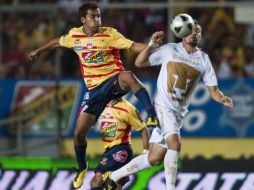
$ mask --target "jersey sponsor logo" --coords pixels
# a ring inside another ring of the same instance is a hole
[[[115,137],[115,136],[117,129],[117,125],[119,125],[115,122],[102,122],[101,125],[101,133],[103,137]]]
[[[114,161],[115,159],[117,162],[124,163],[126,160],[128,156],[128,152],[124,150],[120,151],[116,152],[118,153],[113,154]]]
[[[178,61],[182,61],[183,62],[191,65],[192,66],[199,66],[199,63],[185,57],[179,56],[181,55],[174,54],[173,57],[175,59]]]
[[[91,52],[86,52],[82,53],[82,57],[84,62],[87,63],[99,63],[104,62],[104,53],[102,51],[96,52],[98,51],[95,51]]]
[[[82,46],[74,46],[74,48],[72,48],[76,51],[80,51],[84,49],[83,48]]]

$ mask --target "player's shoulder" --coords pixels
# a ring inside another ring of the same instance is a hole
[[[166,43],[160,47],[163,49],[168,49],[177,48],[177,44],[175,43]]]
[[[198,49],[199,53],[205,62],[208,58],[209,60],[209,55],[201,49],[200,48]]]
[[[158,48],[157,48],[152,52],[155,53],[160,53],[158,54],[163,53],[166,51],[169,51],[172,47],[173,43],[166,43],[164,44]]]
[[[101,27],[100,29],[100,33],[109,33],[107,34],[112,33],[118,32],[116,31],[118,30],[112,27]]]
[[[120,32],[118,30],[112,27],[101,27],[100,29],[100,33],[104,34],[115,35],[113,34],[117,34]]]
[[[73,27],[75,28],[71,28],[68,33],[69,35],[82,34],[83,34],[82,29],[82,27]]]

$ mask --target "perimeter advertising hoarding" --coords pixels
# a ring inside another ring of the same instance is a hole
[[[44,136],[52,134],[49,131],[56,126],[57,119],[56,117],[57,113],[53,105],[56,104],[55,95],[57,91],[59,94],[62,127],[65,137],[72,137],[75,125],[75,120],[85,91],[82,81],[62,81],[59,89],[55,89],[55,85],[54,81],[1,81],[0,83],[0,119],[10,116],[28,112],[32,110],[36,115],[31,122],[26,123],[26,134]],[[237,80],[227,80],[219,81],[219,86],[226,95],[232,96],[234,103],[234,109],[228,109],[222,106],[211,99],[208,91],[203,83],[199,83],[190,100],[190,111],[185,120],[181,131],[182,137],[254,137],[254,79],[239,79]],[[143,79],[142,81],[153,98],[156,90],[156,79]],[[146,114],[141,105],[133,94],[129,93],[125,97],[133,103],[139,110],[144,119]],[[43,96],[37,100],[30,101],[41,91],[35,88],[42,85]],[[96,127],[90,132],[89,137],[99,137],[100,135]],[[35,89],[29,98],[29,90]],[[6,132],[0,127],[0,134]],[[138,136],[140,133],[134,133],[134,136]],[[25,107],[22,103],[28,103]],[[9,133],[13,133],[10,129]]]
[[[61,119],[61,129],[64,134],[71,133],[70,126],[73,126],[77,116],[76,114],[78,106],[81,89],[81,83],[78,81],[63,81],[56,83],[53,81],[17,81],[14,88],[9,92],[12,98],[8,105],[6,106],[10,107],[9,112],[9,116],[13,118],[17,118],[20,116],[31,115],[26,119],[21,121],[18,126],[16,122],[15,122],[8,125],[7,132],[9,134],[14,134],[17,127],[23,127],[23,134],[30,135],[34,135],[47,136],[56,134],[58,122],[58,117],[62,118]],[[4,106],[11,99],[7,98],[6,101],[2,100]]]
[[[72,190],[71,185],[72,181],[75,176],[75,172],[69,168],[77,163],[72,159],[27,158],[0,158],[1,167],[0,172],[0,190],[7,190],[9,189],[16,190]],[[179,165],[177,179],[176,190],[254,190],[254,172],[252,164],[253,160],[232,160],[214,159],[210,160],[197,159],[193,160],[182,160],[177,164]],[[126,185],[124,189],[135,190],[153,190],[157,189],[162,190],[166,189],[163,166],[161,165],[138,173],[130,177],[130,182]],[[90,168],[84,180],[84,183],[80,190],[90,190],[89,183],[94,174],[93,170],[99,161],[98,159],[89,159],[89,164]]]

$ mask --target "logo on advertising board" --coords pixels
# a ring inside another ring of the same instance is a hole
[[[182,160],[183,166],[177,174],[176,190],[254,190],[254,176],[252,163],[252,159],[247,160],[243,159],[228,160],[220,159],[219,160],[215,159],[203,160],[199,158],[195,160]],[[64,161],[63,159],[48,159],[28,158],[30,157],[22,158],[20,157],[16,159],[12,157],[8,158],[0,159],[0,163],[8,166],[6,163],[11,161],[12,165],[8,165],[12,168],[4,167],[0,167],[0,186],[1,190],[13,189],[24,190],[32,189],[35,190],[72,190],[72,182],[76,174],[77,173],[70,168],[75,161],[69,159]],[[162,190],[166,189],[164,169],[163,165],[152,167],[142,172],[139,172],[134,175],[130,175],[130,179],[123,189],[136,190],[150,189],[151,190]],[[86,174],[84,178],[84,182],[80,190],[89,190],[91,180],[94,176],[94,168],[91,168]],[[97,159],[92,159],[88,162],[95,166],[98,164]],[[65,169],[59,168],[63,166],[67,167]],[[19,166],[24,166],[27,168],[22,168]],[[39,161],[40,166],[37,165]],[[21,162],[21,164],[15,161]]]
[[[232,89],[231,89],[226,93],[233,97],[232,98],[234,105],[232,109],[224,109],[224,112],[221,118],[220,123],[223,125],[228,124],[235,129],[238,135],[238,136],[242,137],[246,136],[246,132],[249,126],[254,123],[254,89],[253,89],[245,83],[243,79],[239,79]]]
[[[24,130],[24,134],[35,135],[53,135],[56,130],[59,123],[61,124],[61,129],[64,135],[67,133],[75,120],[77,116],[76,115],[77,107],[79,103],[80,91],[80,82],[60,82],[58,86],[53,82],[51,81],[44,82],[38,81],[22,81],[17,83],[14,94],[12,102],[12,107],[11,116],[16,117],[27,115],[31,117],[20,122],[18,127],[22,127]],[[15,133],[17,124],[13,124],[8,128],[8,132],[11,134]]]

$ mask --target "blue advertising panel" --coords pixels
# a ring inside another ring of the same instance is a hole
[[[249,80],[239,79],[237,80],[229,80],[219,81],[219,86],[222,91],[233,99],[234,107],[229,109],[214,101],[210,97],[208,89],[204,85],[203,83],[199,83],[190,100],[189,114],[185,118],[183,127],[182,131],[182,135],[188,137],[254,137],[254,80]]]
[[[82,81],[60,81],[60,89],[56,89],[55,81],[24,81],[0,80],[0,120],[9,117],[30,112],[36,115],[31,121],[23,124],[28,126],[25,134],[34,135],[40,135],[45,136],[49,135],[52,128],[56,126],[56,121],[57,114],[54,113],[56,104],[59,103],[63,135],[66,137],[72,137],[80,105],[82,101],[85,89]],[[220,104],[212,100],[209,94],[207,87],[202,83],[198,84],[190,99],[190,111],[185,118],[181,131],[182,137],[254,137],[254,79],[239,79],[235,80],[227,80],[219,81],[219,88],[227,95],[233,97],[234,107],[230,109],[226,108]],[[153,99],[156,91],[156,79],[143,79],[142,81]],[[135,105],[145,120],[146,114],[142,106],[131,92],[124,97]],[[94,128],[89,134],[90,137],[99,137],[98,127],[96,124]],[[0,135],[6,134],[0,126]],[[54,99],[58,93],[58,102]],[[13,134],[11,130],[6,133]],[[134,132],[134,136],[140,135]],[[40,109],[45,112],[39,112]]]

